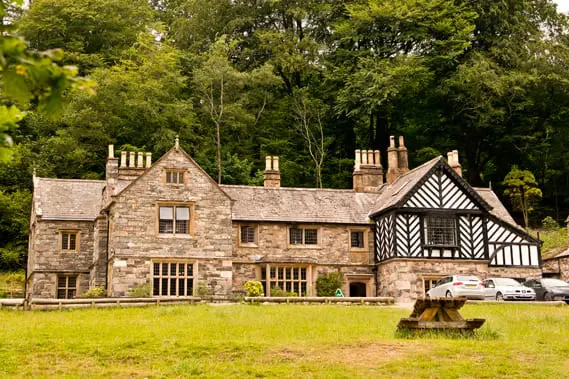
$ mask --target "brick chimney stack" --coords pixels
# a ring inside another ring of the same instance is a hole
[[[281,180],[279,166],[279,156],[266,156],[265,159],[266,165],[264,173],[264,187],[273,188],[279,188]]]
[[[386,180],[387,184],[391,184],[398,178],[400,174],[399,169],[399,152],[395,145],[395,141],[394,136],[390,136],[390,145],[387,150],[388,164],[388,168],[386,176]]]
[[[357,192],[370,192],[377,191],[379,186],[383,183],[383,169],[381,163],[379,150],[355,150],[355,161],[353,175],[353,189]]]

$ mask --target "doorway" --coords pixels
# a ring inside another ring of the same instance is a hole
[[[349,296],[352,297],[366,297],[367,295],[366,287],[367,287],[365,283],[359,282],[351,282],[349,286]]]

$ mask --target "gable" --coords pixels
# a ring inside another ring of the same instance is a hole
[[[116,196],[118,198],[133,190],[140,192],[151,190],[158,199],[167,196],[177,195],[185,198],[189,197],[194,198],[206,193],[216,192],[230,200],[232,199],[183,149],[174,147],[167,152],[148,169],[141,175],[124,187]],[[174,170],[182,172],[186,172],[185,181],[185,185],[173,185],[165,183],[166,170]]]
[[[487,209],[487,205],[483,201],[462,178],[457,178],[458,175],[451,173],[444,164],[439,164],[424,177],[407,195],[401,207],[408,208],[451,209],[454,210],[474,210]]]

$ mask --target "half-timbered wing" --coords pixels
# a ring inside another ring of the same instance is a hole
[[[375,212],[371,216],[376,224],[376,258],[378,262],[394,258],[485,260],[492,266],[540,267],[540,246],[539,242],[517,226],[493,192],[487,189],[475,190],[440,157],[438,157],[401,176],[392,184],[383,188],[377,203]]]

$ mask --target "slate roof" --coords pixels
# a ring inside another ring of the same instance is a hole
[[[34,199],[34,205],[37,215],[42,217],[45,220],[93,220],[98,216],[101,209],[102,191],[106,183],[105,181],[97,180],[62,179],[40,178],[35,178]]]
[[[266,221],[289,222],[318,223],[369,224],[368,214],[378,196],[378,193],[361,193],[350,190],[317,189],[309,188],[271,188],[235,185],[222,185],[221,188],[235,201],[232,215],[234,220],[249,221]]]
[[[510,224],[519,228],[520,227],[511,216],[500,200],[494,192],[489,188],[480,188],[472,187],[484,201],[489,204],[492,208],[490,211],[491,214],[500,219]]]

